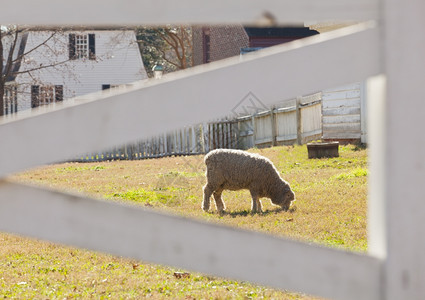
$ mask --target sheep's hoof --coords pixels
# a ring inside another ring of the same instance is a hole
[[[225,209],[218,209],[217,212],[219,215],[223,215],[227,213],[226,212]]]
[[[294,213],[297,209],[297,207],[296,206],[293,206],[287,210],[291,213]]]

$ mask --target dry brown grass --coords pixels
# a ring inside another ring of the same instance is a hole
[[[367,247],[366,236],[367,157],[365,150],[350,146],[340,147],[341,158],[307,160],[306,146],[300,147],[277,147],[268,149],[252,150],[270,158],[296,193],[297,200],[293,209],[287,212],[281,212],[266,199],[262,201],[265,212],[261,214],[250,214],[250,194],[245,191],[224,193],[223,197],[229,210],[228,214],[205,213],[201,210],[202,188],[205,182],[203,156],[177,157],[138,161],[119,161],[99,163],[68,163],[43,167],[14,176],[17,180],[50,186],[57,189],[77,191],[96,197],[105,197],[114,201],[123,201],[141,206],[147,205],[186,216],[310,242],[315,242],[332,247],[340,247],[356,251],[365,251]],[[150,296],[155,298],[240,299],[250,298],[311,299],[306,296],[288,293],[244,283],[216,278],[194,273],[188,278],[174,278],[175,269],[146,264],[112,256],[39,242],[6,234],[1,234],[0,285],[0,295],[18,298],[30,298],[39,295],[43,298],[137,298]]]

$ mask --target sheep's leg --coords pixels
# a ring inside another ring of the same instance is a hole
[[[252,200],[252,213],[262,212],[262,208],[260,200],[258,194],[256,192],[250,191],[251,192]]]
[[[214,191],[214,193],[213,194],[215,202],[217,211],[219,212],[223,212],[225,209],[225,205],[222,198],[222,189],[221,189]]]
[[[202,208],[204,211],[208,211],[210,207],[210,198],[213,192],[213,189],[207,183],[203,188],[204,195],[203,199]]]

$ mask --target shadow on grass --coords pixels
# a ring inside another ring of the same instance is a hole
[[[268,209],[260,213],[254,213],[250,210],[244,209],[246,210],[234,211],[231,212],[225,211],[217,214],[220,214],[220,216],[229,216],[234,218],[237,217],[245,217],[251,215],[258,215],[256,214],[263,216],[274,214],[278,214],[286,212],[293,213],[296,211],[296,207],[293,207],[286,211],[280,208],[270,209]]]
[[[359,151],[367,149],[367,144],[363,143],[357,143],[354,148],[353,151]]]

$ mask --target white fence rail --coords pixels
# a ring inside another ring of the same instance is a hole
[[[110,1],[107,6],[97,1],[74,2],[18,0],[5,6],[0,12],[3,23],[48,24],[110,24],[115,25],[143,23],[235,22],[276,24],[304,20],[345,19],[379,19],[380,29],[364,25],[290,43],[234,60],[212,64],[164,78],[161,82],[137,85],[125,93],[93,96],[91,101],[0,124],[0,135],[4,142],[0,150],[0,176],[42,164],[67,159],[75,155],[151,137],[186,125],[199,123],[225,115],[233,107],[232,99],[241,99],[247,86],[270,106],[279,100],[361,80],[383,73],[387,77],[386,100],[378,96],[374,99],[375,113],[371,120],[371,144],[370,256],[320,248],[305,244],[178,218],[65,194],[27,187],[2,180],[0,184],[0,229],[69,244],[192,269],[333,298],[348,299],[422,299],[425,292],[425,243],[421,237],[425,235],[425,226],[420,226],[425,218],[423,179],[425,175],[423,152],[425,141],[421,139],[425,110],[422,94],[425,71],[425,39],[411,28],[425,28],[425,1],[413,0],[407,4],[399,0],[363,1],[342,0],[300,1],[217,1],[201,2],[190,0],[177,3],[173,1]],[[192,12],[201,5],[200,13]],[[134,128],[144,128],[143,134]]]
[[[323,293],[336,298],[356,299],[376,299],[378,295],[380,261],[364,255],[309,245],[257,233],[204,223],[175,216],[161,214],[152,210],[142,209],[42,189],[4,181],[0,184],[0,223],[3,229],[68,245],[72,245],[162,264],[166,264],[216,275],[224,275],[241,280],[248,280],[269,286],[294,290],[303,290],[308,293]],[[305,282],[316,282],[316,284],[305,288]]]
[[[230,2],[223,0],[217,0],[212,3],[205,1],[200,2],[196,0],[180,0],[180,2],[143,0],[138,1],[128,0],[109,0],[107,5],[103,6],[101,15],[99,9],[100,2],[95,1],[73,0],[72,2],[54,1],[45,0],[39,3],[29,0],[15,0],[14,5],[8,5],[7,10],[2,16],[3,24],[15,24],[23,22],[30,25],[53,25],[62,24],[66,25],[73,24],[101,25],[110,24],[122,26],[124,24],[130,25],[149,24],[181,24],[194,23],[198,24],[246,23],[260,25],[278,23],[284,24],[291,23],[298,24],[304,20],[326,21],[331,20],[375,20],[379,18],[379,0],[321,0],[313,3],[308,0],[300,0],[295,3],[290,0],[275,1],[271,0],[264,0],[260,2],[253,0],[234,0]],[[51,14],[52,11],[65,13]],[[23,7],[27,8],[25,10],[19,9]]]

